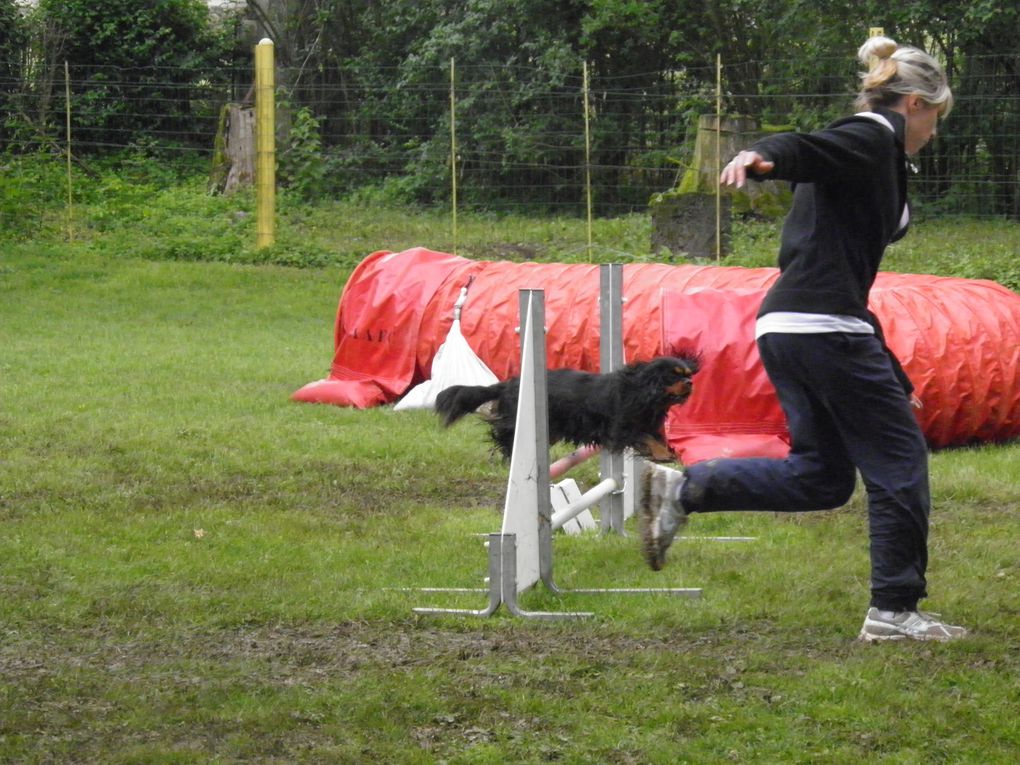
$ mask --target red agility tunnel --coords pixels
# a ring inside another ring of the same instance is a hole
[[[342,293],[335,325],[335,354],[328,378],[306,385],[292,396],[297,401],[363,407],[393,402],[428,375],[433,358],[453,323],[452,308],[461,290],[471,280],[469,295],[461,314],[461,331],[474,351],[501,380],[519,373],[518,291],[523,288],[545,290],[548,365],[597,371],[599,366],[599,269],[598,265],[483,262],[418,248],[398,253],[376,252],[355,269]],[[778,277],[778,270],[685,265],[633,264],[624,265],[624,357],[630,362],[687,349],[699,351],[704,361],[690,401],[672,411],[666,427],[670,444],[685,463],[717,456],[783,456],[788,448],[783,416],[760,362],[753,337],[754,318],[766,288]],[[888,343],[911,378],[924,405],[917,415],[927,438],[934,447],[1013,439],[1020,434],[1020,297],[994,282],[881,272],[871,293],[871,308],[881,319]]]

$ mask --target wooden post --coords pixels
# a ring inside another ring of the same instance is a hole
[[[214,161],[214,188],[226,194],[231,194],[240,188],[252,186],[256,178],[255,150],[256,116],[254,108],[244,107],[238,104],[225,104],[222,111],[219,130],[217,136],[217,156]]]
[[[275,193],[276,189],[275,174],[275,67],[274,44],[269,38],[263,38],[256,47],[256,88],[256,194],[257,198],[256,249],[272,246],[275,242]]]

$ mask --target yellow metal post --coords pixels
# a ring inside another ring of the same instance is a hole
[[[275,244],[275,193],[276,189],[275,174],[275,59],[273,42],[266,37],[257,44],[255,53],[256,139],[256,248],[260,249]]]
[[[883,27],[869,27],[869,38],[885,35]],[[875,56],[870,56],[868,64],[869,68],[875,65],[877,57]]]
[[[722,231],[722,220],[721,216],[722,200],[720,177],[721,173],[721,131],[722,109],[722,71],[721,54],[717,54],[716,81],[716,158],[715,178],[716,194],[716,255],[717,263],[721,261],[722,251],[721,235]]]

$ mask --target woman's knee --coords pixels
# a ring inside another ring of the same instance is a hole
[[[814,505],[820,510],[837,508],[846,504],[852,496],[856,485],[856,473],[854,469],[836,471],[832,470],[809,473],[801,476],[805,492],[812,497]]]
[[[852,462],[840,460],[826,460],[795,454],[789,457],[789,464],[808,505],[817,510],[834,509],[847,503],[852,495],[856,484],[857,471]]]

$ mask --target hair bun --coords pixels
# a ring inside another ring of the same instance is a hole
[[[870,65],[873,56],[880,60],[889,58],[896,51],[899,46],[895,41],[887,37],[881,36],[876,36],[868,39],[858,50],[858,58],[862,63]]]

